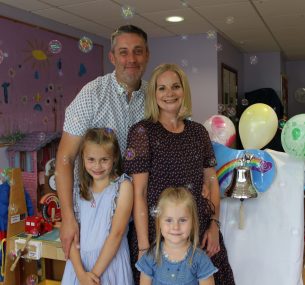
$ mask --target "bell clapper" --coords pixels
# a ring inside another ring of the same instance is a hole
[[[244,229],[244,205],[243,203],[244,199],[240,199],[241,202],[239,212],[239,229]]]

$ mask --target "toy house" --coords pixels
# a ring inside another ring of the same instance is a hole
[[[44,184],[42,177],[44,178],[45,165],[50,159],[55,158],[58,145],[61,134],[56,132],[33,132],[26,135],[24,138],[13,145],[7,148],[9,163],[10,168],[20,168],[22,172],[22,177],[25,190],[29,193],[33,204],[35,214],[37,214],[37,209],[40,196],[40,185]]]

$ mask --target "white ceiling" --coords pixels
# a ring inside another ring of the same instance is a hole
[[[211,30],[219,33],[242,51],[251,53],[260,52],[270,52],[281,51],[288,60],[305,60],[305,0],[93,0],[0,0],[0,2],[56,21],[84,31],[108,38],[113,30],[123,24],[134,24],[144,29],[150,37],[166,37],[179,35],[184,36],[205,33]],[[173,15],[183,16],[185,20],[180,23],[169,23],[165,21],[166,17]],[[123,8],[131,7],[134,12],[128,20],[122,13]]]

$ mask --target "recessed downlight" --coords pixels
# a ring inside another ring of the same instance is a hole
[[[166,18],[166,21],[171,22],[180,22],[184,20],[184,18],[180,16],[170,16]]]

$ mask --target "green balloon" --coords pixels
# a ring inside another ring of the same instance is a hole
[[[301,134],[301,132],[299,128],[294,128],[292,131],[292,136],[293,140],[298,140]]]
[[[295,116],[294,116],[287,121],[282,130],[281,137],[281,141],[284,151],[288,154],[296,158],[305,160],[305,114],[300,114]]]

